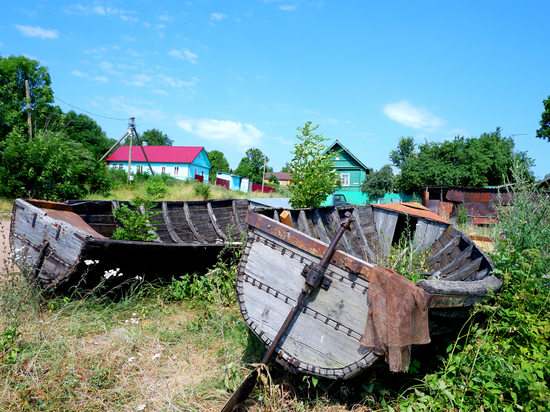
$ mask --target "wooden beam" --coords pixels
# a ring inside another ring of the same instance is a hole
[[[226,240],[227,240],[227,236],[225,234],[221,229],[217,223],[217,221],[213,211],[213,209],[210,202],[207,202],[207,211],[212,224],[216,232],[221,239]]]
[[[191,218],[190,213],[189,207],[186,201],[183,205],[184,213],[185,217],[190,228],[198,242],[202,243],[206,243],[204,239],[200,234],[194,224]]]
[[[172,239],[175,243],[183,243],[183,242],[176,233],[168,213],[168,209],[166,201],[163,201],[162,204],[163,217],[168,231]]]

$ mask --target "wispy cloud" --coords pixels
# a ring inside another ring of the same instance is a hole
[[[89,15],[94,14],[102,16],[116,16],[120,17],[123,21],[130,21],[137,22],[139,18],[135,17],[138,13],[135,11],[121,9],[110,7],[105,7],[98,5],[90,6],[86,6],[79,4],[75,4],[77,5],[72,5],[63,11],[69,14],[82,14]]]
[[[287,11],[292,11],[296,10],[297,6],[298,5],[281,5],[278,7],[282,10]]]
[[[59,31],[55,30],[46,29],[36,26],[30,26],[14,25],[14,27],[20,31],[24,36],[31,37],[39,37],[43,39],[57,39],[59,36]]]
[[[73,75],[77,77],[88,77],[88,75],[87,74],[77,70],[74,70],[70,73]]]
[[[173,87],[188,87],[195,86],[199,79],[194,77],[193,76],[192,81],[184,81],[177,79],[175,79],[169,76],[163,75],[158,75],[157,77],[165,83]]]
[[[94,80],[104,83],[108,82],[108,78],[104,76],[96,76],[95,75]]]
[[[172,50],[168,52],[169,55],[173,57],[189,60],[191,63],[196,64],[197,62],[196,60],[199,56],[185,49],[183,50]]]
[[[187,119],[177,121],[178,126],[187,132],[211,141],[224,142],[239,146],[243,148],[257,146],[259,142],[265,134],[250,124],[241,124],[243,123],[224,120],[204,119]]]
[[[405,100],[395,103],[390,103],[383,106],[383,111],[386,116],[395,121],[409,127],[416,129],[420,129],[429,131],[434,130],[444,125],[445,121],[437,117],[424,107],[419,106],[417,107]]]
[[[223,19],[229,17],[225,14],[221,13],[212,13],[210,16],[210,20],[215,21],[219,21]]]

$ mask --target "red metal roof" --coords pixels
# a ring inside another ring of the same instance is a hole
[[[426,207],[418,203],[414,202],[408,202],[404,203],[398,203],[378,204],[374,204],[371,206],[393,211],[400,213],[405,213],[410,215],[435,221],[447,224],[451,224],[449,222],[431,211]]]
[[[196,158],[203,148],[204,147],[164,146],[144,146],[148,158],[151,163],[192,163]],[[110,156],[106,160],[107,162],[128,161],[129,153],[129,146],[121,146]],[[132,146],[132,162],[145,162],[146,160],[142,150],[140,146]]]

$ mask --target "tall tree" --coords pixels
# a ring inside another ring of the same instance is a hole
[[[536,138],[546,139],[550,143],[550,95],[547,100],[543,100],[543,103],[545,111],[541,114],[540,128],[536,132]]]
[[[141,141],[146,142],[150,146],[172,146],[173,142],[168,136],[157,129],[150,129],[140,134]],[[123,145],[130,145],[130,137],[128,137],[124,140]],[[134,140],[134,144],[136,144]]]
[[[410,192],[420,190],[423,186],[442,185],[465,187],[479,187],[502,184],[512,179],[512,165],[515,160],[533,177],[531,170],[532,160],[523,152],[514,151],[514,143],[512,138],[501,136],[500,127],[495,132],[484,133],[478,138],[455,137],[452,141],[445,141],[441,143],[427,142],[418,146],[418,154],[401,166],[401,174],[397,177],[395,185],[398,189]]]
[[[80,144],[69,139],[60,132],[40,131],[31,141],[26,134],[14,131],[7,141],[0,143],[0,195],[10,198],[21,197],[31,197],[52,200],[62,200],[81,197],[90,192],[99,192],[106,193],[110,188],[110,183],[105,165],[97,161],[90,152]]]
[[[394,166],[399,168],[408,161],[410,157],[414,155],[414,150],[416,146],[414,142],[414,138],[410,136],[408,137],[401,137],[398,142],[398,145],[396,149],[391,151],[389,157],[390,160]]]
[[[391,166],[389,164],[384,166],[378,171],[369,173],[366,178],[361,184],[361,191],[368,194],[371,201],[384,197],[385,194],[390,192],[393,190],[394,176]]]
[[[117,140],[109,139],[98,124],[91,118],[84,114],[78,114],[71,110],[64,116],[65,124],[64,133],[71,139],[81,144],[93,154],[94,158],[98,159],[102,157]]]
[[[301,134],[295,136],[300,142],[295,144],[295,150],[290,152],[295,156],[290,163],[290,172],[293,177],[294,185],[290,186],[291,192],[291,196],[290,203],[293,208],[312,207],[319,207],[328,196],[334,192],[334,188],[338,185],[340,181],[336,169],[334,169],[335,163],[331,159],[333,153],[325,153],[327,148],[323,143],[328,140],[324,138],[322,134],[316,134],[317,126],[311,127],[311,121],[307,121],[304,127],[298,127],[297,129]]]
[[[264,162],[266,166],[265,171],[268,172],[272,172],[272,168],[267,166],[268,161],[269,163],[269,158],[263,154],[261,150],[256,148],[249,148],[245,153],[246,156],[242,158],[235,172],[237,175],[249,178],[254,183],[260,184],[263,178]]]
[[[0,141],[4,140],[15,128],[28,132],[27,113],[28,115],[25,81],[29,80],[30,96],[29,102],[34,126],[37,116],[43,125],[43,118],[47,117],[54,99],[51,87],[51,79],[46,67],[40,66],[39,62],[23,56],[10,56],[6,58],[0,55]]]
[[[208,157],[212,166],[210,170],[209,177],[209,181],[213,183],[216,178],[216,172],[229,172],[229,164],[222,151],[214,150],[207,153]]]
[[[281,168],[280,172],[285,173],[290,173],[291,169],[290,167],[290,163],[288,162],[286,162],[284,166]]]

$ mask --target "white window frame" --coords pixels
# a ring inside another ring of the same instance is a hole
[[[138,173],[142,173],[143,171],[143,165],[136,165],[136,170]]]
[[[179,174],[179,166],[174,166],[174,171],[173,175],[176,176],[180,175]]]
[[[166,174],[166,166],[161,166],[161,174]]]
[[[342,186],[350,186],[350,174],[348,173],[341,173],[340,176]]]

